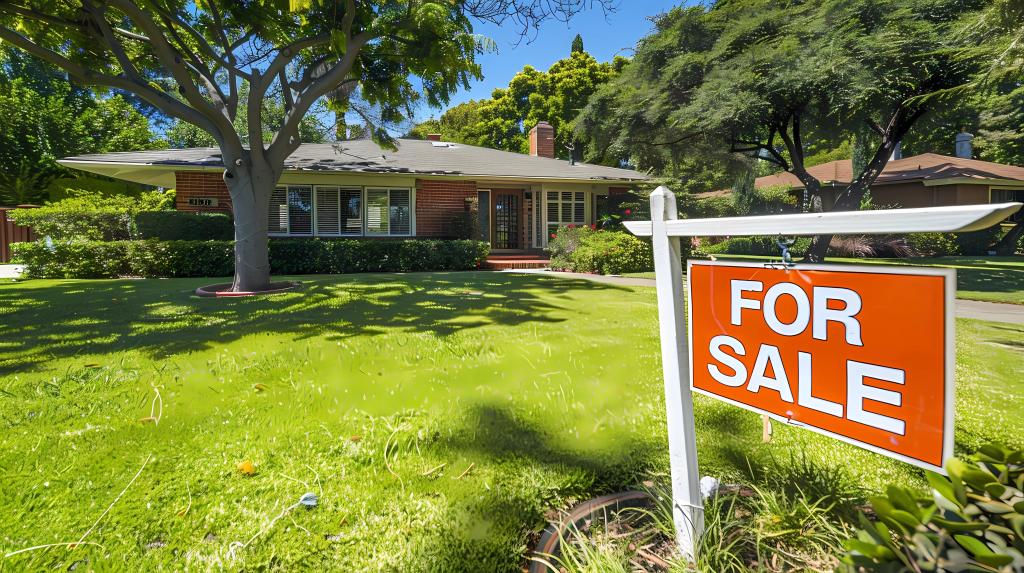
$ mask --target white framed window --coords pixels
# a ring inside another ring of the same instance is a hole
[[[554,233],[559,226],[572,224],[577,225],[586,224],[586,193],[582,192],[558,191],[546,191],[547,213],[547,224],[549,233]]]
[[[268,231],[271,236],[410,236],[415,232],[413,205],[415,195],[410,188],[370,188],[333,186],[290,185],[277,187],[271,195],[268,216]]]
[[[315,195],[316,235],[321,236],[357,236],[362,234],[362,188],[345,188],[333,186],[317,186]]]
[[[366,235],[371,236],[408,236],[412,234],[412,194],[410,189],[380,188],[366,188]]]

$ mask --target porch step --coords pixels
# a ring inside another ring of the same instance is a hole
[[[550,267],[550,260],[541,256],[531,255],[491,255],[484,263],[483,268],[489,270],[530,269],[543,269]]]

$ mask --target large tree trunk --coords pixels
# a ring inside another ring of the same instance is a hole
[[[874,154],[863,170],[837,198],[831,210],[841,211],[846,210],[857,210],[867,191],[884,169],[888,162],[895,148],[912,125],[923,114],[923,110],[909,110],[901,107],[893,115]],[[822,262],[826,256],[828,248],[834,235],[819,235],[814,238],[804,258],[804,262]]]
[[[1014,255],[1021,238],[1024,234],[1024,219],[1022,219],[995,245],[994,249],[997,255]]]
[[[269,168],[238,167],[225,171],[225,181],[232,200],[235,234],[235,268],[232,291],[237,292],[257,292],[267,290],[270,285],[270,274],[268,232],[268,212],[270,196],[277,182],[277,178]]]

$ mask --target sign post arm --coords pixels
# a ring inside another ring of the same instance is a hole
[[[667,187],[661,186],[651,193],[650,202],[653,230],[652,235],[666,404],[674,519],[677,543],[684,558],[695,560],[699,539],[703,530],[703,498],[700,490],[692,393],[689,388],[689,363],[687,329],[685,313],[680,237],[669,237],[665,222],[678,219],[675,195]]]

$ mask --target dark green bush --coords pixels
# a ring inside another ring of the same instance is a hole
[[[861,515],[861,529],[856,538],[845,543],[848,552],[843,556],[841,570],[847,573],[912,571],[981,572],[1011,572],[1024,571],[1024,450],[1013,451],[997,446],[985,446],[967,462],[954,459],[947,464],[948,478],[929,472],[928,479],[932,489],[931,497],[925,498],[901,486],[890,486],[885,496],[873,498],[871,502],[878,517],[878,522],[871,522]]]
[[[398,240],[381,240],[315,239],[273,239],[270,244],[270,259],[272,271],[276,274],[298,274],[376,272],[452,271],[475,269],[485,260],[489,252],[489,246],[484,242],[468,240],[432,240],[420,239]]]
[[[234,266],[233,242],[229,241],[95,241],[18,243],[14,245],[15,261],[26,266],[25,275],[35,278],[111,278],[121,276],[171,277],[231,276]],[[489,248],[486,243],[462,240],[368,240],[274,239],[270,241],[271,270],[275,274],[317,274],[371,272],[454,271],[476,269],[487,256]]]
[[[923,233],[911,234],[907,236],[907,241],[920,256],[980,256],[987,255],[990,247],[997,243],[1002,233],[1001,225],[996,225],[990,228],[979,231],[955,234],[951,233]]]
[[[994,246],[999,240],[1003,233],[1000,225],[996,225],[987,229],[973,232],[956,234],[956,241],[958,245],[959,254],[967,256],[980,256],[987,255],[990,247]]]
[[[127,262],[131,275],[149,277],[216,277],[233,275],[234,257],[233,241],[163,241],[149,240],[124,242],[127,246]]]
[[[155,239],[167,241],[184,240],[197,241],[220,240],[232,240],[234,231],[232,219],[225,213],[204,213],[164,210],[166,211],[143,211],[134,215],[135,231],[132,238],[143,239]]]

